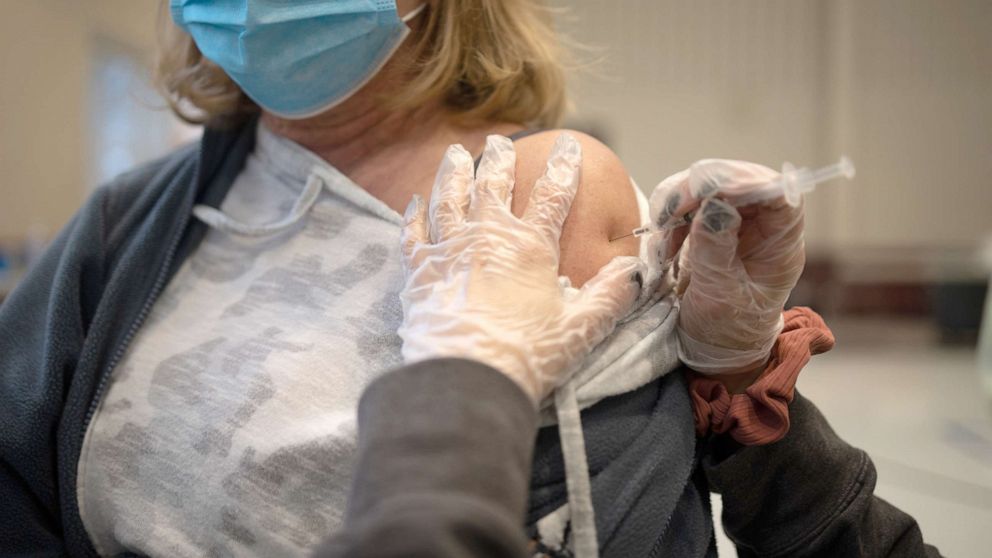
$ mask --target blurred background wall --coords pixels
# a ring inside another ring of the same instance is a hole
[[[706,155],[757,160],[778,167],[784,159],[800,164],[825,164],[847,152],[859,166],[856,183],[827,185],[810,197],[809,242],[814,249],[828,251],[918,248],[929,249],[972,249],[981,234],[991,232],[992,118],[992,4],[986,0],[770,0],[732,1],[639,0],[622,2],[570,1],[572,17],[562,19],[573,37],[584,44],[604,46],[600,80],[590,76],[574,83],[580,115],[601,122],[637,179],[646,186]]]
[[[88,191],[90,141],[87,112],[89,83],[97,66],[98,50],[111,40],[131,50],[137,60],[146,61],[154,44],[154,3],[128,0],[83,2],[68,0],[18,1],[5,2],[6,17],[0,18],[0,114],[0,176],[3,182],[2,217],[0,221],[0,237],[17,237],[32,227],[44,227],[49,234],[58,229],[77,208]]]
[[[194,134],[161,109],[164,104],[149,86],[148,73],[156,42],[157,1],[151,0],[3,0],[4,17],[0,18],[0,237],[0,245],[4,250],[7,272],[0,276],[0,295],[20,273],[26,252],[35,252],[61,228],[95,186],[127,168],[164,153]]]

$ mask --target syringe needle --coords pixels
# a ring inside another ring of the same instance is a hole
[[[611,242],[632,236],[636,236],[639,237],[646,234],[650,234],[661,230],[665,230],[677,228],[681,226],[688,225],[691,221],[693,215],[692,211],[673,221],[670,221],[661,226],[661,229],[656,229],[649,225],[644,225],[634,230],[629,234],[614,238],[608,242]]]
[[[635,235],[635,233],[632,233],[617,237],[609,240],[610,243],[614,242],[614,241],[633,236]]]

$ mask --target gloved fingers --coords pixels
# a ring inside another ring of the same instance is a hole
[[[414,195],[404,214],[404,226],[401,233],[401,248],[404,266],[407,273],[418,267],[421,262],[416,258],[417,248],[429,243],[429,235],[427,219],[427,208],[421,196]]]
[[[692,263],[688,256],[691,252],[692,239],[687,237],[682,247],[683,249],[680,253],[676,261],[675,274],[676,279],[675,286],[675,293],[680,299],[688,288],[691,281],[692,273]]]
[[[802,202],[797,208],[790,205],[783,203],[747,208],[742,212],[743,221],[741,226],[739,254],[748,274],[753,280],[769,289],[782,290],[785,298],[798,281],[805,263],[804,228],[804,216]]]
[[[538,229],[551,245],[557,247],[559,242],[562,226],[569,212],[579,184],[582,159],[581,145],[571,134],[562,133],[557,138],[548,160],[544,174],[535,184],[525,211],[522,220]]]
[[[689,190],[697,199],[718,196],[736,206],[740,198],[762,188],[779,177],[780,173],[772,169],[760,164],[743,161],[720,159],[706,159],[695,162],[690,168]]]
[[[669,227],[682,223],[687,224],[686,216],[698,209],[701,200],[690,192],[690,168],[669,176],[655,187],[649,200],[649,213],[653,224],[658,227]]]
[[[489,211],[502,209],[509,210],[512,199],[512,191],[515,180],[516,157],[512,141],[504,136],[490,135],[487,139],[485,148],[476,174],[474,187],[472,191],[469,212],[469,219],[475,221],[486,220]]]
[[[435,178],[429,206],[429,226],[430,240],[435,243],[445,240],[465,221],[473,179],[473,161],[471,155],[460,145],[451,145],[446,151]]]
[[[779,173],[764,166],[748,162],[717,159],[707,159],[698,161],[685,170],[668,177],[655,188],[650,199],[650,212],[654,226],[672,228],[667,243],[661,252],[672,258],[680,249],[689,231],[688,222],[700,208],[706,199],[717,197],[733,202],[735,197],[752,193],[778,177]]]
[[[712,198],[704,201],[691,226],[690,241],[683,259],[698,273],[703,273],[710,279],[716,279],[722,276],[735,273],[741,266],[738,252],[741,217],[734,207],[720,199]]]
[[[684,246],[688,239],[691,228],[689,224],[670,230],[665,241],[667,242],[666,251],[667,258],[674,258]]]
[[[801,198],[799,206],[790,206],[783,197],[769,203],[738,208],[743,220],[741,237],[743,246],[747,249],[752,249],[763,251],[767,248],[775,252],[781,253],[780,248],[794,243],[803,236],[804,218],[804,203]]]
[[[654,233],[649,240],[649,252],[654,259],[652,265],[663,271],[667,270],[679,252],[689,232],[689,221],[693,213],[699,210],[700,200],[694,197],[689,190],[689,176],[690,170],[686,169],[666,178],[654,189],[649,200],[649,214],[653,225],[664,229],[663,231]]]
[[[613,259],[582,287],[572,301],[572,312],[565,325],[567,331],[575,331],[591,347],[596,345],[612,332],[617,322],[627,316],[631,311],[641,292],[647,272],[647,267],[641,259],[633,256],[618,256]]]

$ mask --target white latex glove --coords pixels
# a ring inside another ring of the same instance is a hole
[[[510,212],[515,168],[514,144],[505,137],[490,135],[475,179],[472,156],[458,144],[448,148],[436,177],[429,207],[416,195],[406,211],[402,242],[407,281],[401,296],[405,318],[399,332],[403,342],[402,353],[407,363],[438,357],[458,357],[476,360],[500,370],[519,384],[537,403],[565,381],[586,356],[613,330],[618,320],[629,313],[642,285],[645,264],[636,257],[615,258],[578,291],[559,281],[559,236],[579,183],[581,148],[572,136],[561,134],[551,153],[544,176],[536,182],[522,219]]]
[[[706,374],[735,374],[751,371],[764,365],[782,327],[782,310],[804,267],[803,208],[789,206],[783,198],[761,204],[734,208],[734,198],[778,178],[779,173],[761,165],[739,161],[711,159],[701,161],[661,182],[650,197],[650,212],[655,223],[683,223],[690,216],[693,223],[675,228],[662,235],[660,257],[671,257],[680,250],[676,278],[681,304],[679,317],[680,359],[693,370]]]

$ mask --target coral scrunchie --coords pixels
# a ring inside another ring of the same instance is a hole
[[[741,394],[731,395],[722,383],[712,377],[704,376],[690,371],[688,375],[697,435],[702,436],[709,432],[721,434],[728,433],[739,443],[746,446],[767,444],[780,440],[789,430],[788,405],[793,399],[797,377],[812,356],[830,350],[834,345],[834,336],[819,314],[807,307],[795,307],[784,312],[784,327],[773,347],[769,363],[756,381]]]

